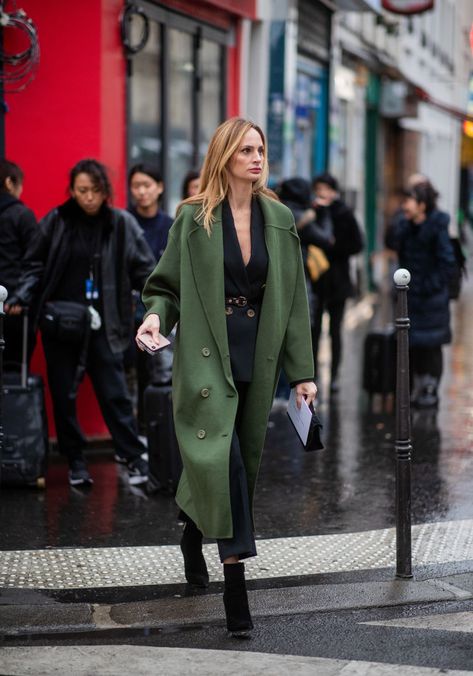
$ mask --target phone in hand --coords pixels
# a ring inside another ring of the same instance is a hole
[[[141,336],[137,337],[137,341],[142,348],[148,353],[153,355],[170,344],[170,341],[164,336],[160,332],[159,337],[159,345],[155,342],[150,334],[142,334]]]

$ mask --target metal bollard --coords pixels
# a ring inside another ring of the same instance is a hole
[[[0,286],[0,462],[3,455],[4,434],[3,429],[3,359],[3,355],[5,347],[4,332],[4,303],[8,296],[8,292],[4,286]]]
[[[408,333],[410,324],[408,315],[407,296],[408,287],[411,277],[410,273],[404,269],[398,269],[394,274],[394,281],[397,292],[396,315],[395,321],[397,342],[396,397],[396,439],[395,443],[396,457],[396,576],[400,578],[412,578],[411,521],[411,454],[412,448],[410,436],[410,393],[409,370],[409,344]]]

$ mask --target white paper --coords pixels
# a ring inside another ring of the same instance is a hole
[[[296,397],[295,388],[291,389],[287,412],[304,446],[307,442],[312,418],[312,413],[304,398],[302,401],[301,408],[298,408],[296,402]]]

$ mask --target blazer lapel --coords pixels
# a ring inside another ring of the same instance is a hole
[[[196,227],[188,234],[188,244],[193,274],[197,291],[213,336],[218,347],[225,375],[228,381],[233,384],[230,364],[225,311],[223,245],[221,210],[221,204],[215,209],[215,219],[210,237],[208,235],[202,224],[196,221]]]

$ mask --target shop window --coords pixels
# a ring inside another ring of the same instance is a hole
[[[150,30],[148,39],[143,49],[130,57],[128,85],[128,150],[129,164],[141,161],[151,162],[161,169],[166,187],[163,207],[172,215],[181,197],[182,179],[189,170],[199,167],[205,155],[210,137],[225,115],[225,62],[228,33],[144,1],[142,7],[147,16]]]
[[[132,76],[130,80],[130,87],[129,136],[130,140],[129,155],[130,162],[134,164],[139,161],[145,161],[159,167],[162,165],[161,154],[161,54],[160,25],[151,21],[149,38],[143,50],[133,57],[132,66]],[[140,30],[136,22],[132,27],[132,32]]]

